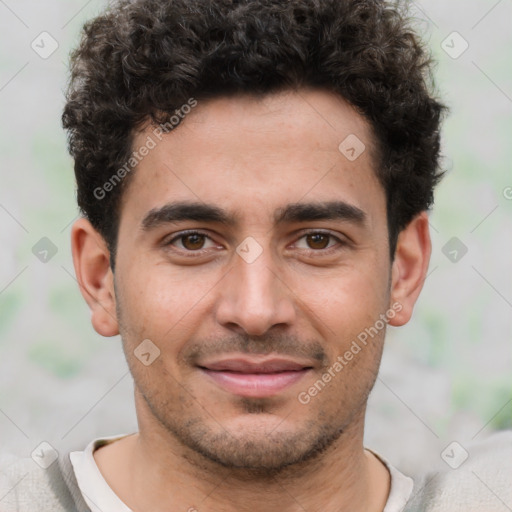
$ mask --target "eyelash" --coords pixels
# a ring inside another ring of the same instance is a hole
[[[303,233],[298,239],[299,241],[309,235],[318,234],[327,236],[337,242],[336,244],[325,249],[301,249],[302,252],[308,255],[329,255],[333,252],[337,251],[348,244],[348,242],[341,239],[328,231],[316,230],[312,230]],[[169,240],[164,243],[165,247],[171,246],[176,241],[184,238],[190,235],[199,235],[213,241],[209,235],[201,231],[195,230],[189,230],[181,232]],[[180,252],[188,257],[198,257],[203,255],[209,251],[209,249],[201,249],[195,250],[179,249]]]

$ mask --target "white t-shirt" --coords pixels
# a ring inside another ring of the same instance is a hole
[[[75,451],[70,453],[70,457],[79,487],[86,502],[93,512],[133,512],[114,492],[109,486],[100,471],[93,456],[93,452],[96,448],[132,434],[120,434],[122,435],[111,436],[94,439],[87,446],[84,451]],[[391,480],[390,492],[383,512],[401,512],[409,498],[413,488],[413,480],[396,469],[383,458],[372,450],[368,450],[378,457],[386,466],[390,474]]]

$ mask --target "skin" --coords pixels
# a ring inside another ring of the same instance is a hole
[[[400,308],[388,322],[396,327],[408,322],[426,275],[431,250],[427,215],[423,211],[400,233],[394,260],[390,262],[384,190],[376,178],[371,129],[368,123],[339,97],[323,90],[303,89],[258,98],[243,96],[215,99],[200,104],[140,162],[123,197],[114,277],[105,242],[85,218],[77,220],[71,233],[74,263],[81,290],[91,309],[93,327],[103,336],[121,335],[126,358],[133,377],[139,432],[95,451],[96,464],[115,493],[134,511],[155,510],[246,511],[382,511],[389,492],[389,474],[383,463],[363,448],[364,420],[367,398],[377,376],[386,330],[382,328],[307,405],[298,401],[298,393],[309,390],[348,349],[357,336],[398,303]],[[220,387],[196,366],[227,354],[254,358],[278,355],[307,363],[311,368],[298,381],[271,397],[241,397]],[[235,216],[236,224],[191,220],[155,223],[150,230],[141,227],[148,212],[179,201],[201,202],[218,206]],[[322,203],[340,200],[364,212],[364,221],[345,218],[274,223],[275,212],[291,203]],[[355,161],[349,161],[337,148],[349,134],[355,134],[367,148]],[[142,364],[133,351],[148,338],[161,352],[149,366]],[[256,240],[263,252],[250,264],[235,251],[248,236]],[[134,147],[140,147],[155,127],[146,126],[135,138]],[[182,231],[196,229],[207,237],[176,238]],[[306,236],[308,231],[327,232],[330,236]]]

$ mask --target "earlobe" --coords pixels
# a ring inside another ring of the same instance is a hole
[[[406,228],[401,231],[398,238],[394,261],[392,265],[391,300],[390,307],[395,306],[396,315],[389,321],[390,325],[401,326],[408,322],[411,317],[414,306],[422,288],[428,268],[431,252],[431,244],[427,212],[422,212],[413,219]]]
[[[118,324],[116,314],[116,307],[113,276],[110,266],[110,254],[103,238],[94,228],[86,218],[80,218],[73,225],[71,235],[73,260],[75,271],[81,292],[91,311],[91,319],[94,329],[100,334],[107,337],[119,334]]]

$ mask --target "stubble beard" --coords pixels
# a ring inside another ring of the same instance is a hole
[[[197,414],[189,418],[179,414],[165,414],[167,409],[165,402],[160,402],[157,396],[148,397],[139,389],[143,401],[162,428],[176,440],[185,450],[187,460],[194,465],[203,469],[217,465],[232,471],[241,478],[267,478],[282,474],[292,469],[296,470],[321,461],[322,455],[336,444],[344,434],[346,430],[350,430],[350,437],[354,429],[348,428],[357,421],[364,421],[367,394],[358,408],[354,408],[352,414],[347,418],[346,411],[336,410],[330,413],[320,410],[314,419],[305,420],[295,431],[280,429],[278,421],[268,430],[255,428],[248,431],[229,431],[213,419],[213,427],[208,424],[209,415],[202,416]],[[252,414],[256,426],[260,415],[269,414],[265,399],[243,399],[241,403],[244,410],[243,414]],[[181,410],[193,410],[193,399],[181,396],[180,400],[185,407]],[[344,442],[352,443],[352,439],[347,438]]]
[[[237,404],[241,414],[254,416],[255,428],[248,431],[230,431],[221,425],[182,387],[176,396],[165,395],[147,375],[140,376],[138,362],[127,355],[130,345],[130,329],[124,322],[119,300],[116,305],[118,319],[127,361],[143,408],[149,412],[160,426],[163,432],[167,433],[185,449],[187,459],[195,465],[203,467],[212,463],[237,472],[240,476],[249,478],[275,476],[292,467],[297,469],[311,465],[315,461],[321,461],[321,456],[339,440],[348,431],[343,442],[352,443],[351,435],[363,426],[367,399],[377,376],[380,354],[374,354],[377,364],[373,363],[371,370],[372,377],[364,382],[359,382],[359,389],[351,389],[347,383],[339,390],[338,407],[328,407],[336,398],[331,395],[332,391],[324,391],[327,395],[316,400],[322,400],[325,406],[319,404],[315,413],[308,415],[314,419],[304,420],[292,430],[281,429],[275,421],[273,427],[256,428],[260,416],[269,414],[273,410],[271,399],[240,398]],[[299,405],[298,401],[290,408],[308,408],[314,405]],[[350,395],[359,397],[355,404]],[[284,342],[283,347],[292,345]],[[319,352],[318,360],[323,356]],[[286,412],[282,421],[286,421]]]

